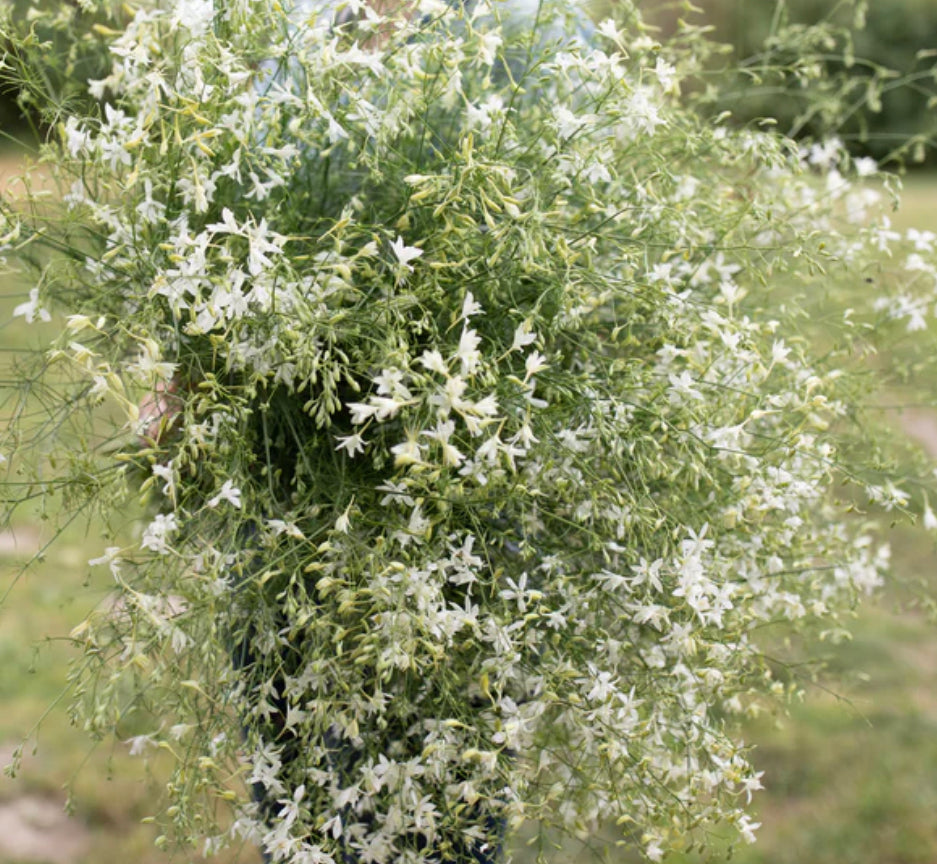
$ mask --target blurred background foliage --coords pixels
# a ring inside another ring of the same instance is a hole
[[[5,0],[4,6],[15,21],[24,28],[30,28],[34,39],[45,44],[49,63],[42,68],[24,69],[27,86],[17,89],[7,88],[0,90],[0,133],[4,138],[27,142],[36,138],[59,118],[65,116],[90,100],[87,90],[87,80],[104,78],[110,72],[111,62],[100,28],[103,17],[76,0]],[[10,45],[0,44],[0,54],[6,64],[17,64],[17,57],[10,52]],[[35,13],[47,10],[57,13],[50,24],[47,18],[40,19]],[[51,93],[53,107],[49,113],[47,101]],[[35,98],[40,91],[44,95],[41,100]],[[40,113],[40,103],[45,109]]]
[[[887,161],[897,149],[913,163],[937,164],[937,151],[926,143],[937,131],[937,117],[931,109],[937,101],[937,82],[931,68],[937,55],[937,5],[931,0],[890,0],[886,2],[816,2],[812,0],[757,0],[698,0],[706,20],[713,26],[716,39],[732,46],[735,58],[747,70],[733,99],[720,106],[732,111],[738,122],[749,122],[766,117],[777,118],[781,131],[820,138],[835,131],[856,155]],[[852,111],[851,105],[830,105],[830,117],[846,108],[845,126],[827,129],[822,108],[811,117],[801,118],[797,89],[782,88],[784,83],[798,83],[795,74],[783,82],[776,76],[764,76],[761,69],[768,64],[790,69],[797,65],[797,51],[812,52],[824,62],[832,83],[850,77],[856,80],[848,92],[841,93],[831,88],[830,96],[844,96],[858,105],[862,96],[873,93],[869,108]],[[808,27],[818,27],[811,36]]]

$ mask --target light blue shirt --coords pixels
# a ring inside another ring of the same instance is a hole
[[[502,3],[502,23],[508,33],[516,33],[522,29],[532,29],[540,11],[540,0],[508,0]],[[346,0],[297,0],[296,9],[301,12],[316,13],[322,22],[342,24],[352,20],[353,14]],[[575,9],[576,25],[575,39],[585,44],[590,41],[594,28],[591,21],[580,6],[575,2],[570,5]],[[556,17],[550,16],[549,21],[541,19],[538,24],[542,42],[551,39],[562,39],[567,34],[562,24]],[[446,0],[450,5],[455,6],[463,0]],[[467,5],[471,5],[472,0],[468,0]]]

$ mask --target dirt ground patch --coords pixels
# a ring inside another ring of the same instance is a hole
[[[903,429],[912,439],[922,446],[929,456],[937,459],[937,412],[920,409],[907,409],[901,412],[900,422]]]
[[[22,179],[27,163],[21,153],[12,151],[6,152],[0,151],[0,193],[14,199],[23,197],[26,188]],[[34,192],[51,190],[53,188],[50,178],[50,172],[48,166],[32,166],[29,171]]]
[[[79,821],[69,817],[64,810],[64,801],[50,795],[27,793],[4,799],[0,796],[0,861],[32,862],[44,864],[76,864],[88,850],[91,842],[89,830]],[[11,761],[14,749],[12,745],[0,746],[0,766],[4,766]],[[13,781],[3,778],[0,782],[0,789],[7,793]]]
[[[25,795],[0,803],[0,858],[26,862],[42,862],[46,864],[72,864],[79,861],[90,845],[90,837],[86,828],[64,812],[63,802],[36,795]]]
[[[37,530],[29,528],[19,528],[15,531],[11,530],[0,531],[0,556],[17,556],[32,555],[40,549],[40,536]]]

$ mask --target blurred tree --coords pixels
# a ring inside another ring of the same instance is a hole
[[[937,128],[932,108],[937,98],[937,85],[925,61],[937,50],[937,6],[930,0],[893,0],[887,3],[868,3],[863,0],[817,3],[812,0],[782,0],[752,3],[747,0],[699,0],[705,16],[715,26],[717,37],[731,45],[751,74],[740,88],[718,107],[731,110],[740,122],[748,122],[769,116],[777,119],[782,129],[798,136],[824,137],[837,133],[855,155],[871,156],[881,161],[910,157],[911,162],[937,163],[937,153],[927,143]],[[785,81],[759,77],[768,60],[791,69],[791,78],[804,50],[813,52],[813,59],[824,63],[831,74],[848,72],[854,83],[850,91],[831,91],[831,97],[855,100],[856,108],[842,128],[830,130],[824,122],[822,109],[804,116],[796,92],[781,93]],[[838,52],[830,51],[835,41],[854,25],[861,27],[849,35],[855,62],[848,70]],[[806,33],[807,25],[825,24],[831,41],[803,45],[796,37]],[[875,94],[860,108],[869,90]],[[896,152],[899,143],[907,145]]]

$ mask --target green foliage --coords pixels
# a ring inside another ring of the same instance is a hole
[[[896,159],[933,164],[932,140],[935,129],[934,101],[937,91],[930,62],[937,39],[937,19],[929,0],[897,0],[887,3],[817,3],[806,0],[784,0],[778,3],[754,3],[741,0],[709,0],[701,4],[718,37],[731,44],[744,72],[739,88],[728,93],[723,104],[742,123],[765,117],[777,118],[783,130],[816,138],[836,132],[853,153],[881,160]],[[814,62],[824,68],[825,104],[805,112],[805,102],[818,103],[817,94],[798,93],[798,87],[807,86],[796,71]]]
[[[3,62],[7,71],[0,93],[0,129],[5,136],[27,138],[31,127],[34,134],[70,114],[82,112],[89,107],[88,80],[104,77],[110,65],[106,41],[99,28],[119,10],[120,3],[98,4],[103,9],[95,11],[94,4],[57,0],[9,0],[0,12],[16,24],[21,33],[28,34],[21,46],[18,41],[2,40]],[[41,63],[31,62],[37,55],[42,57]]]

